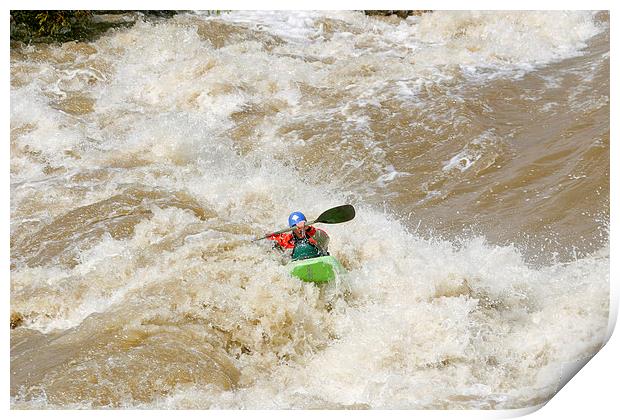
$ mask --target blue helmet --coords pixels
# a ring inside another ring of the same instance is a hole
[[[288,219],[289,227],[293,227],[297,225],[297,223],[301,222],[302,221],[307,221],[307,220],[304,214],[300,212],[294,212],[292,213],[291,213]]]

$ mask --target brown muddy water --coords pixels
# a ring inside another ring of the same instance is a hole
[[[11,407],[15,409],[66,408],[521,408],[546,402],[603,345],[607,332],[609,305],[609,15],[601,12],[436,12],[406,19],[368,17],[356,12],[279,12],[255,11],[210,16],[196,12],[109,32],[95,42],[12,47],[11,52]],[[345,201],[357,207],[357,217],[347,224],[328,226],[331,251],[350,273],[321,288],[295,280],[267,243],[250,243],[252,237],[285,226],[289,211],[301,210],[311,217]]]

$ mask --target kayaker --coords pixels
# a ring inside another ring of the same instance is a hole
[[[314,237],[319,231],[312,226],[306,226],[307,219],[303,213],[299,212],[294,212],[289,215],[288,221],[289,227],[296,227],[291,233],[283,233],[267,237],[267,239],[275,241],[274,247],[283,250],[292,249],[292,260],[312,258],[324,255],[329,255],[326,250],[321,248]],[[325,236],[327,239],[327,235],[321,231]]]

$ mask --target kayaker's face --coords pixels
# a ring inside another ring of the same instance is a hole
[[[305,221],[300,221],[296,226],[294,232],[297,237],[304,237],[305,235]]]

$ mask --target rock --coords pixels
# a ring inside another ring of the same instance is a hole
[[[10,318],[10,329],[14,329],[18,327],[23,324],[24,320],[23,316],[21,313],[17,312],[12,312]]]
[[[368,16],[396,16],[404,19],[410,16],[420,16],[425,13],[429,13],[433,10],[363,10],[364,14]]]

